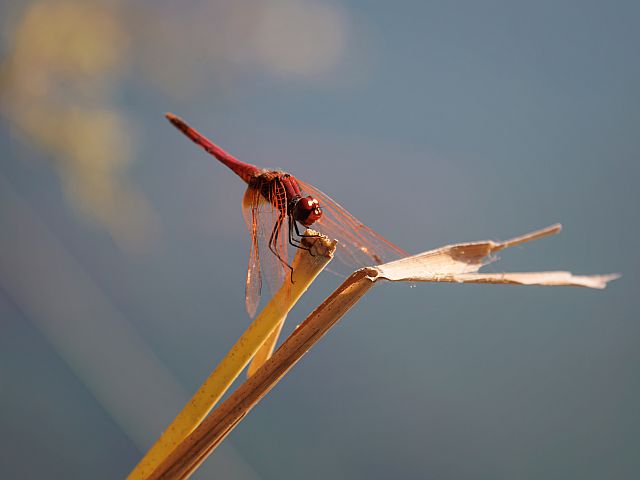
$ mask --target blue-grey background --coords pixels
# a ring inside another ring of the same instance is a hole
[[[638,223],[640,156],[640,5],[632,1],[313,1],[309,0],[154,2],[0,1],[0,478],[123,478],[249,323],[242,300],[249,242],[241,214],[242,182],[177,133],[162,117],[166,110],[180,115],[238,157],[262,166],[283,168],[318,186],[387,238],[414,253],[456,241],[508,238],[558,221],[564,224],[562,235],[504,252],[488,271],[565,269],[580,273],[624,273],[607,290],[463,285],[380,285],[343,319],[244,421],[195,477],[201,478],[276,479],[413,478],[634,479],[640,469],[640,355]],[[325,273],[290,316],[287,332],[336,287],[341,279]]]

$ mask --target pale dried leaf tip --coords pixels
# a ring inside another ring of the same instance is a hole
[[[620,278],[618,274],[586,276],[576,276],[563,271],[544,272],[490,273],[491,274],[476,273],[491,257],[497,251],[558,233],[561,229],[561,225],[558,224],[501,242],[496,242],[491,240],[450,245],[378,266],[379,277],[391,281],[478,283],[524,285],[567,286],[577,286],[603,289],[608,282]]]

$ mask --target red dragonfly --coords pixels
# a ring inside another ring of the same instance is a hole
[[[175,115],[169,113],[165,116],[179,130],[239,176],[248,186],[243,199],[243,214],[251,236],[251,247],[246,282],[246,308],[251,317],[255,316],[262,288],[262,276],[266,277],[267,282],[273,294],[280,287],[291,268],[288,262],[288,244],[301,249],[300,239],[305,235],[299,231],[298,223],[306,228],[317,223],[322,233],[338,241],[335,257],[345,265],[359,267],[381,263],[406,256],[405,252],[363,224],[336,202],[316,188],[283,171],[264,169],[238,160],[212,142]]]

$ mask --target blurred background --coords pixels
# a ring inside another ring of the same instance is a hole
[[[319,187],[378,232],[412,253],[466,240],[503,239],[557,222],[564,223],[562,235],[508,251],[488,271],[565,269],[580,273],[624,273],[606,290],[464,285],[380,285],[343,319],[244,421],[195,477],[240,479],[537,478],[636,479],[640,465],[640,360],[638,220],[640,165],[640,5],[632,1],[459,2],[320,0],[139,1],[3,0],[0,11],[0,478],[123,478],[250,322],[244,308],[244,281],[250,241],[240,213],[244,184],[173,129],[162,116],[167,111],[177,113],[241,160],[289,171]],[[339,284],[340,278],[326,273],[289,316],[286,333]]]

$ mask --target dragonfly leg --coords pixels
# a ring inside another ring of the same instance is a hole
[[[319,234],[311,235],[301,234],[298,228],[297,222],[295,220],[291,214],[289,221],[289,229],[290,243],[298,248],[306,249],[313,256],[314,256],[310,249],[306,247],[294,245],[291,240],[293,236],[292,228],[292,224],[295,229],[295,233],[301,238],[317,237],[321,235]],[[300,240],[296,239],[294,240],[300,243]]]
[[[288,230],[288,238],[289,244],[297,248],[309,251],[311,249],[302,245],[300,240],[294,237],[293,229],[295,225],[296,234],[298,230],[296,222],[292,215],[289,215]]]
[[[283,265],[287,267],[291,271],[291,275],[293,274],[293,270],[292,266],[287,263],[282,257],[280,253],[277,248],[278,237],[280,232],[281,227],[285,217],[281,214],[275,224],[270,236],[269,243],[269,248],[274,255],[278,258]]]
[[[298,222],[293,221],[295,228],[296,233],[300,238],[304,237],[308,238],[317,237],[321,235],[318,233],[309,235],[304,233],[300,233],[297,223]]]

